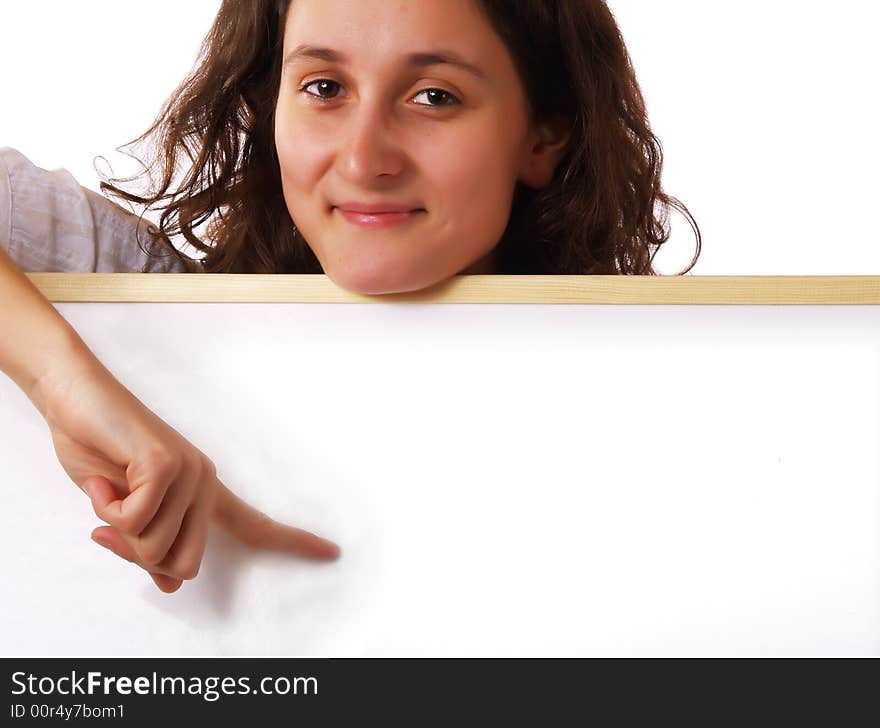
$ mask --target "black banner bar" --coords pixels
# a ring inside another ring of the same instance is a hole
[[[114,725],[157,725],[158,720],[181,726],[186,720],[219,721],[218,725],[308,724],[319,725],[366,717],[405,719],[410,726],[441,717],[466,724],[508,716],[518,718],[533,717],[537,725],[571,725],[610,710],[617,722],[644,716],[722,715],[746,719],[758,717],[747,707],[760,701],[762,717],[790,718],[800,708],[808,708],[812,717],[841,718],[845,707],[855,707],[858,697],[875,694],[877,661],[849,661],[855,675],[846,679],[846,700],[830,702],[835,660],[672,659],[432,658],[1,658],[8,700],[0,717],[0,725],[26,725],[35,720],[62,723],[83,721]]]

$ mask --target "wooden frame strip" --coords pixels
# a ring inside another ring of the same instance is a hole
[[[51,302],[171,302],[380,303],[393,301],[443,303],[638,304],[667,305],[880,305],[880,276],[530,276],[480,275],[458,276],[429,289],[412,293],[369,296],[351,293],[336,286],[326,275],[180,274],[158,274],[28,273],[29,278]]]

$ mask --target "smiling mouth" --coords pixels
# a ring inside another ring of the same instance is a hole
[[[365,228],[382,228],[405,223],[410,222],[417,218],[427,210],[422,209],[418,209],[405,212],[372,212],[368,213],[351,211],[333,206],[332,210],[339,213],[348,223]]]

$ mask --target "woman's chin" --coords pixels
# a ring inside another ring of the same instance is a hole
[[[370,266],[365,268],[355,268],[341,269],[330,267],[324,267],[325,274],[339,287],[349,292],[361,295],[387,295],[417,291],[431,286],[438,282],[435,277],[427,278],[424,274],[420,276],[410,273],[404,274],[398,271],[375,266]]]

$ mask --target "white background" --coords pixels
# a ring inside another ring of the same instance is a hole
[[[609,4],[618,19],[647,102],[650,121],[665,150],[664,189],[689,207],[703,233],[703,250],[693,275],[880,275],[880,236],[876,222],[880,149],[873,136],[879,109],[876,70],[880,65],[874,4],[858,0],[842,0],[832,8],[820,1],[756,0],[728,5],[698,0],[613,0]],[[93,158],[104,155],[118,176],[136,171],[132,161],[113,150],[144,132],[164,102],[194,64],[199,44],[219,7],[219,0],[156,0],[149,4],[111,0],[29,2],[6,0],[0,4],[0,67],[4,68],[0,145],[16,147],[43,168],[67,167],[84,186],[98,188]],[[691,261],[694,236],[683,215],[674,214],[673,237],[656,259],[660,272],[675,274]]]

